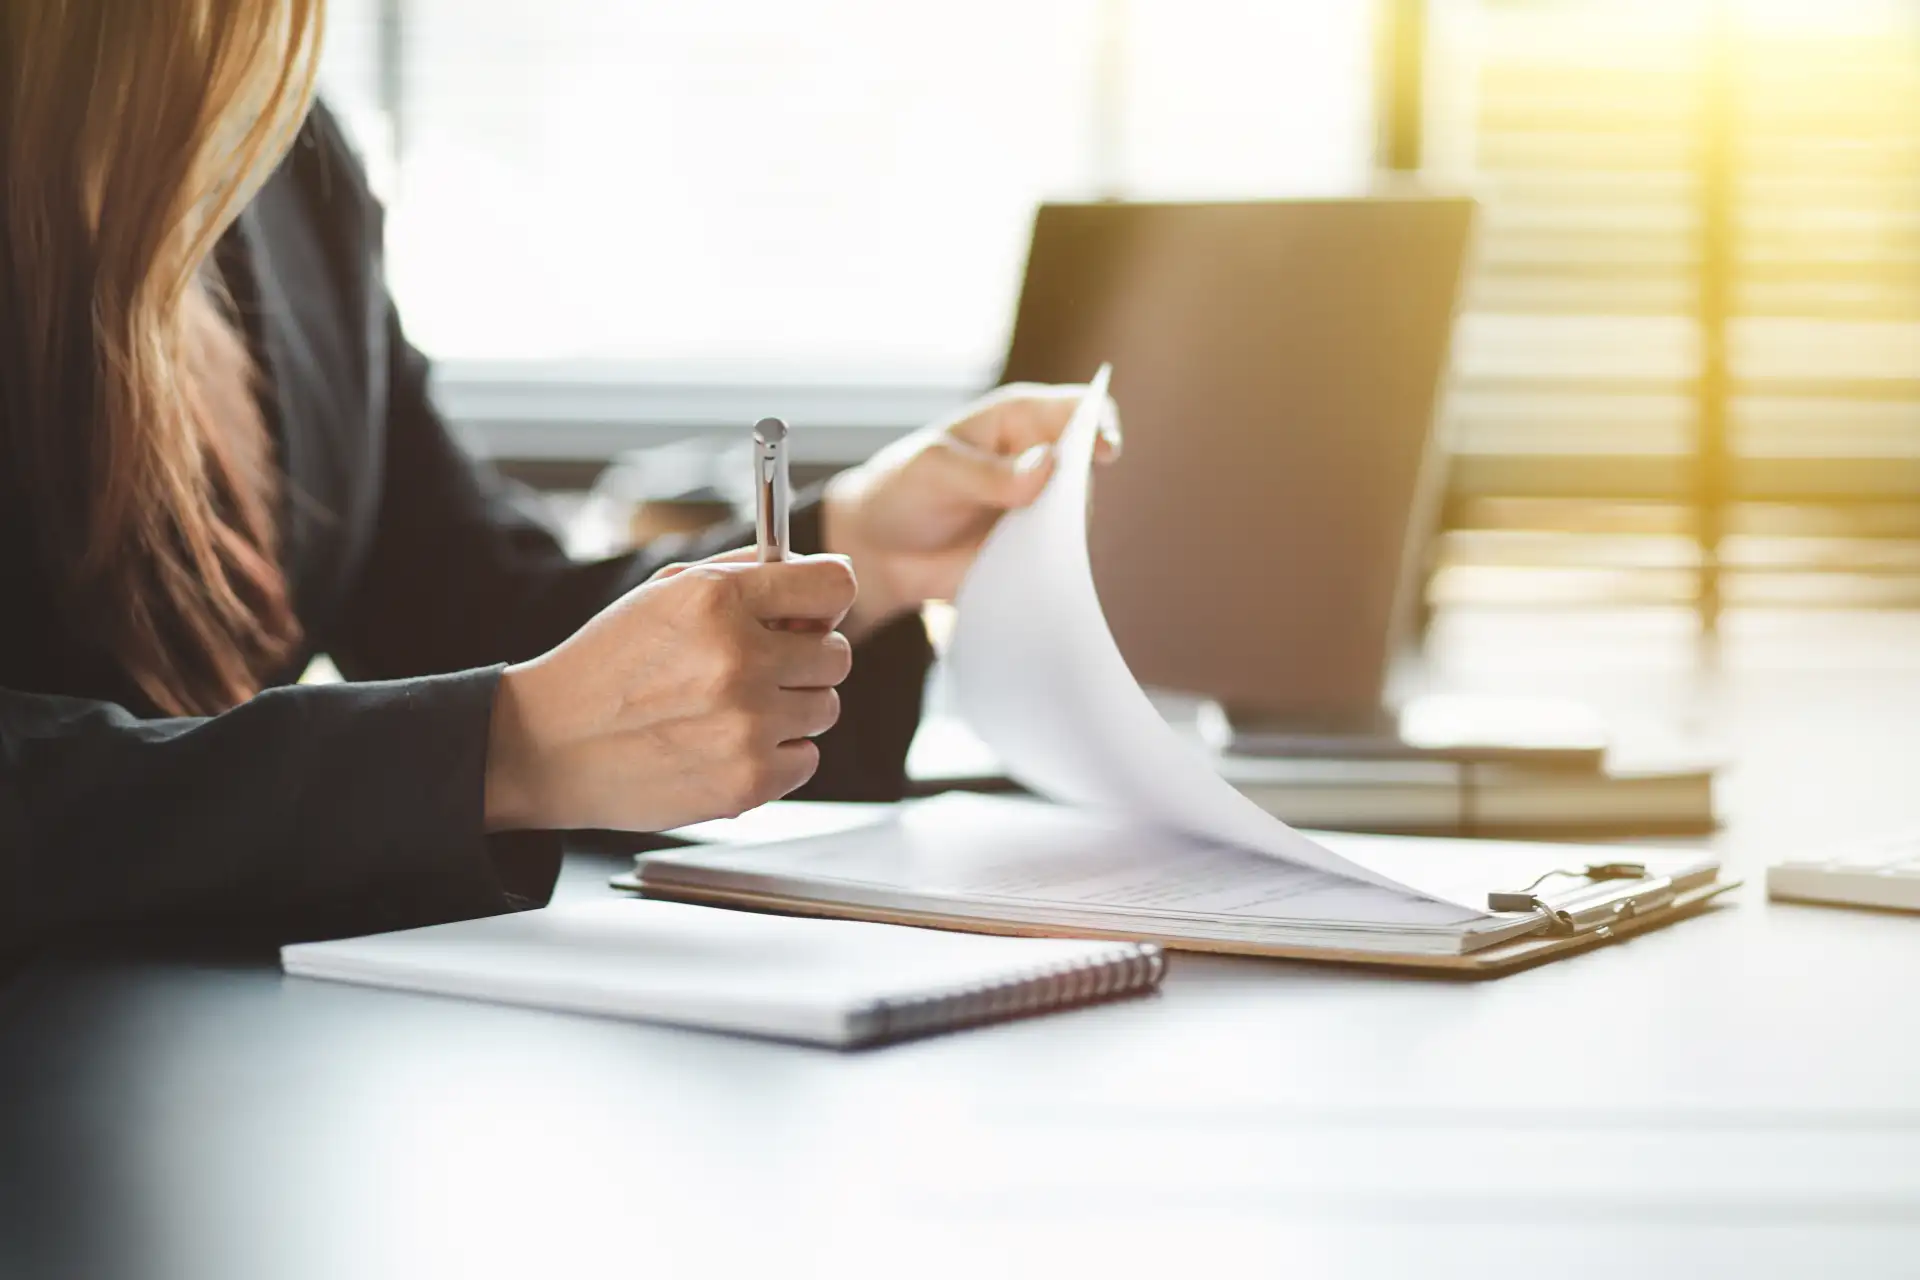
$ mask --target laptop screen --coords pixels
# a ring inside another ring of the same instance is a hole
[[[1039,210],[1005,373],[1008,381],[1083,382],[1103,360],[1114,363],[1113,388],[1124,421],[1124,458],[1097,477],[1090,533],[1096,582],[1117,641],[1141,683],[1213,696],[1231,707],[1335,726],[1366,724],[1378,715],[1391,660],[1406,632],[1418,560],[1432,522],[1440,470],[1432,425],[1473,207],[1467,199],[1386,197],[1217,204],[1057,204]]]

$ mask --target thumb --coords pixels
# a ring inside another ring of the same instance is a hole
[[[1014,457],[997,454],[949,436],[928,454],[943,484],[956,495],[976,504],[1002,510],[1028,506],[1043,490],[1052,471],[1053,451],[1047,444],[1037,444]]]

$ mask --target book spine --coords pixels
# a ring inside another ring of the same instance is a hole
[[[853,1042],[861,1045],[889,1042],[962,1027],[1010,1019],[1137,994],[1155,988],[1164,976],[1166,963],[1162,948],[1153,944],[1136,944],[1103,959],[1075,964],[1038,967],[995,982],[970,985],[910,998],[878,1001],[860,1014]]]

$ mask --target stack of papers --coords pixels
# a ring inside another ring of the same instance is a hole
[[[1420,880],[1444,896],[1419,896],[1232,846],[1206,843],[1119,817],[1010,797],[954,794],[862,814],[838,807],[777,804],[747,819],[703,824],[674,834],[714,843],[644,855],[628,885],[664,896],[717,901],[761,900],[767,905],[933,923],[1152,939],[1176,945],[1269,951],[1332,950],[1426,956],[1464,955],[1534,932],[1541,922],[1532,914],[1488,912],[1483,884],[1525,885],[1546,869],[1586,862],[1567,846],[1349,835],[1320,835],[1315,840],[1345,859]],[[1683,888],[1712,881],[1717,863],[1699,853],[1635,851],[1634,859]],[[813,833],[774,840],[783,830]]]

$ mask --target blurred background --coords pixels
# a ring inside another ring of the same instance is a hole
[[[1635,610],[1677,631],[1709,636],[1740,614],[1920,607],[1920,4],[1912,0],[979,0],[937,7],[864,0],[332,0],[324,83],[389,201],[389,275],[416,340],[439,359],[441,401],[478,447],[547,489],[583,489],[623,450],[734,433],[774,405],[805,426],[802,460],[818,468],[848,463],[993,382],[1004,353],[1034,204],[1046,198],[1213,198],[1356,192],[1410,177],[1484,201],[1478,260],[1457,334],[1445,427],[1452,477],[1428,600],[1508,611]]]

